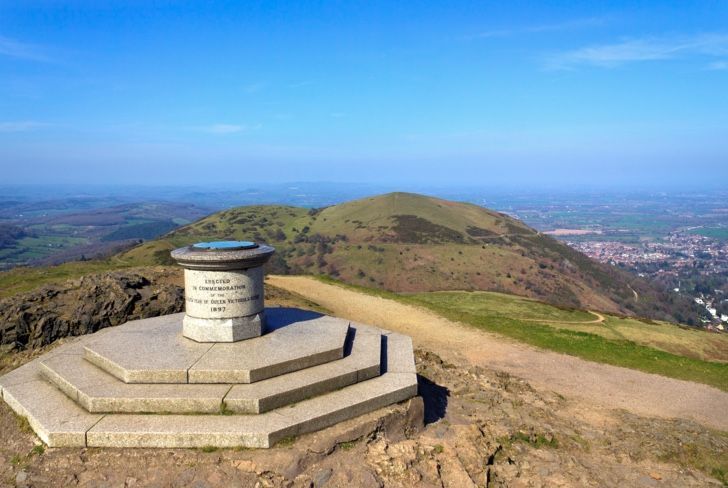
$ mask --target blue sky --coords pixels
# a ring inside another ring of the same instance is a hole
[[[724,185],[728,180],[728,2],[644,1],[616,2],[357,2],[112,2],[10,1],[0,1],[0,164],[4,183],[78,183],[205,184],[268,181],[352,181],[395,184],[451,184],[524,186],[635,186]]]

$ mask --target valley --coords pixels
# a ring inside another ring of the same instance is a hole
[[[56,265],[71,261],[82,261],[108,257],[143,241],[157,237],[208,214],[211,210],[182,203],[146,201],[120,203],[117,198],[84,197],[39,201],[0,201],[0,270],[21,266],[43,266]]]

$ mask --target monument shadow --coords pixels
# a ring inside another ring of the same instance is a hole
[[[418,395],[422,397],[424,405],[424,417],[425,425],[435,422],[443,418],[446,414],[450,392],[448,388],[437,384],[421,375],[417,373],[418,389]],[[383,334],[382,339],[381,374],[387,373],[388,341],[388,337]]]
[[[265,312],[266,320],[265,333],[271,332],[280,329],[298,322],[302,322],[316,319],[324,315],[320,313],[302,309],[285,307],[266,307]]]

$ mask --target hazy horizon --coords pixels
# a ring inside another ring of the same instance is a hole
[[[555,2],[546,7],[536,1],[513,4],[387,2],[294,4],[278,2],[232,4],[119,2],[10,2],[0,5],[0,158],[4,184],[109,184],[176,185],[263,184],[288,181],[357,182],[398,187],[476,185],[533,188],[719,188],[728,177],[728,3],[686,4],[679,2]]]

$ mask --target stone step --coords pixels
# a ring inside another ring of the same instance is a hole
[[[41,372],[47,379],[88,411],[94,413],[198,413],[219,414],[223,410],[232,413],[260,413],[347,386],[379,375],[382,350],[382,336],[352,328],[350,332],[351,351],[342,359],[250,384],[231,385],[223,384],[128,384],[109,374],[84,359],[82,349],[77,349],[77,354],[66,354],[43,360],[40,365]]]
[[[86,433],[88,447],[185,448],[198,448],[208,446],[225,447],[266,448],[271,447],[280,440],[318,430],[410,398],[417,394],[417,376],[410,373],[387,373],[382,376],[286,407],[258,415],[204,416],[182,415],[106,415]]]
[[[84,341],[88,336],[58,347],[38,358],[0,377],[0,393],[3,399],[18,415],[27,419],[30,426],[42,441],[51,447],[82,447],[86,445],[86,432],[104,416],[102,414],[89,413],[43,378],[40,372],[40,361],[63,355],[75,355],[82,354]]]
[[[226,410],[236,413],[254,413],[258,414],[310,398],[379,376],[381,371],[381,359],[383,352],[383,339],[381,334],[365,333],[352,327],[352,351],[344,359],[327,363],[255,383],[234,385],[224,399]]]
[[[383,335],[383,350],[387,351],[382,363],[384,369],[382,375],[338,390],[257,415],[214,415],[202,414],[180,415],[98,414],[88,412],[41,376],[41,362],[64,355],[68,357],[80,355],[83,348],[96,334],[59,347],[0,378],[0,394],[16,413],[27,418],[30,425],[43,441],[52,447],[201,447],[205,446],[228,447],[269,447],[285,437],[311,432],[409,398],[417,394],[417,378],[414,372],[414,358],[411,343],[407,337],[389,333]]]
[[[342,358],[349,327],[349,321],[302,310],[285,308],[267,308],[266,335],[234,343],[199,343],[181,336],[183,313],[129,322],[123,326],[108,329],[85,346],[85,359],[127,383],[217,383],[222,384],[251,383],[336,360]]]

